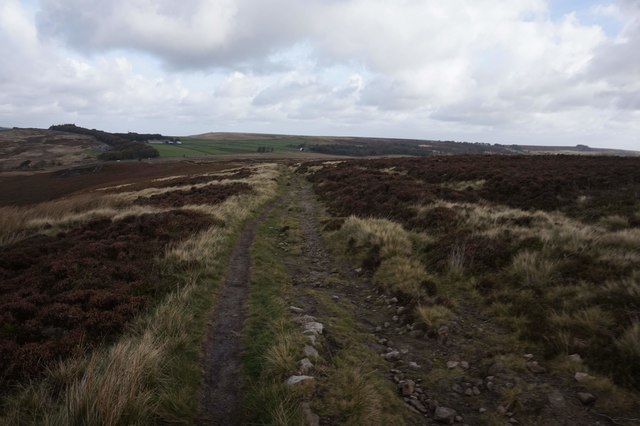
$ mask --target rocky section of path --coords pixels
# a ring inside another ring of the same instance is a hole
[[[404,400],[408,409],[414,413],[415,424],[506,424],[583,425],[604,425],[613,423],[590,410],[595,397],[584,392],[577,383],[573,386],[568,385],[547,371],[543,362],[530,354],[514,353],[513,348],[497,345],[503,332],[471,307],[464,307],[452,324],[439,330],[436,336],[426,336],[412,320],[408,307],[400,305],[397,299],[376,289],[365,272],[336,263],[324,247],[316,218],[318,210],[314,195],[307,183],[298,180],[292,188],[293,197],[303,205],[301,229],[304,240],[301,257],[289,265],[295,286],[300,287],[293,302],[301,315],[312,315],[315,321],[326,323],[326,315],[321,304],[302,289],[307,288],[326,293],[330,300],[349,309],[358,321],[358,332],[371,334],[371,346],[388,364],[388,370],[380,373],[397,385],[398,397]],[[328,425],[333,424],[330,419],[321,419],[319,424]],[[330,329],[325,338],[330,341]],[[331,351],[330,343],[325,350]]]
[[[202,425],[223,425],[228,426],[243,425],[242,407],[244,382],[241,361],[241,339],[245,318],[245,310],[244,306],[248,296],[251,259],[250,250],[258,224],[263,221],[275,206],[275,201],[258,217],[247,224],[241,234],[231,255],[224,284],[219,290],[216,305],[212,313],[211,324],[203,350],[203,375],[204,379],[198,423]]]

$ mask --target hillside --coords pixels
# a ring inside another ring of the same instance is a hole
[[[224,153],[230,153],[255,151],[257,146],[271,147],[278,151],[292,151],[302,148],[306,151],[334,155],[354,156],[358,157],[394,155],[417,156],[483,154],[550,154],[637,156],[640,152],[622,150],[594,148],[580,145],[571,147],[565,146],[501,145],[497,144],[415,139],[364,137],[316,136],[245,133],[212,132],[183,138],[184,143],[197,142],[200,146],[214,151],[220,150]],[[168,153],[170,155],[182,152],[185,156],[195,155],[184,146],[175,150],[174,146]]]
[[[56,131],[37,129],[6,129],[0,133],[0,172],[15,171],[32,171],[57,166],[64,166],[83,163],[95,160],[94,154],[104,148],[102,144],[91,137]]]

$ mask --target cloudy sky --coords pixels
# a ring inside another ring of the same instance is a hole
[[[241,131],[321,135],[356,135],[514,143],[603,146],[640,150],[640,0],[144,0],[0,0],[0,126],[43,127],[62,122],[114,131],[140,131],[182,135],[214,131]]]

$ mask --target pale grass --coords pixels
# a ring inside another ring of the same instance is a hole
[[[512,274],[516,276],[520,282],[520,286],[524,287],[545,288],[549,286],[554,273],[555,265],[553,261],[546,259],[538,252],[527,252],[520,253],[514,257],[510,269]]]
[[[473,190],[478,190],[483,188],[486,184],[486,180],[482,179],[480,180],[454,181],[445,182],[440,184],[442,187],[460,191],[466,190],[470,188]]]
[[[417,306],[415,309],[415,315],[420,323],[424,325],[428,332],[436,332],[441,327],[447,325],[454,315],[449,309],[441,305],[433,305],[431,306]]]
[[[78,380],[74,381],[65,394],[65,407],[60,416],[61,424],[80,424],[113,425],[123,424],[136,418],[151,418],[156,398],[151,383],[158,380],[161,372],[163,344],[155,340],[150,331],[135,339],[129,339],[115,345],[105,353],[94,353],[90,358],[83,376]]]
[[[431,276],[427,273],[422,263],[418,260],[402,256],[395,256],[383,261],[376,271],[373,277],[374,283],[389,292],[401,294],[406,297],[418,300],[426,296],[425,291],[422,287],[423,282],[432,280]]]
[[[573,312],[553,312],[550,317],[550,321],[555,327],[579,334],[588,336],[598,334],[608,335],[611,328],[614,324],[614,320],[610,313],[603,311],[598,305],[580,309]]]
[[[106,195],[82,194],[53,201],[22,207],[0,207],[0,244],[6,244],[20,240],[45,226],[56,226],[60,224],[87,220],[118,209],[128,204],[126,201],[116,195]]]
[[[379,246],[381,258],[386,259],[396,256],[410,256],[412,253],[412,245],[410,235],[400,224],[384,219],[364,219],[352,216],[346,220],[340,231],[348,238],[352,238],[355,242],[356,247],[363,248],[367,248]]]
[[[619,215],[610,215],[605,217],[604,217],[599,220],[599,224],[608,229],[614,231],[624,229],[629,227],[629,220],[626,218]]]
[[[615,341],[615,344],[618,349],[629,362],[640,362],[640,322],[635,322],[630,326],[629,326],[621,337]]]
[[[345,417],[341,424],[347,426],[358,426],[362,425],[375,426],[385,426],[393,424],[405,424],[401,413],[389,414],[383,410],[387,404],[386,398],[395,398],[395,396],[381,393],[381,389],[374,383],[376,371],[368,372],[357,366],[345,366],[334,371],[329,378],[331,385],[327,391],[326,400],[329,410],[341,414]]]
[[[272,327],[274,331],[273,342],[264,355],[265,361],[264,374],[269,377],[283,379],[298,369],[297,361],[301,358],[300,350],[304,345],[304,339],[298,330],[289,326],[291,320],[285,319],[279,319]]]
[[[123,184],[112,186],[104,187],[93,190],[95,191],[105,191],[119,189],[128,187],[134,185],[131,183],[126,183],[128,184]]]

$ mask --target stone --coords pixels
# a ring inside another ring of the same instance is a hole
[[[504,415],[506,414],[507,410],[504,406],[500,405],[496,408],[496,410],[499,414]]]
[[[398,299],[396,297],[392,297],[394,298],[389,299],[389,303],[394,304],[398,303]]]
[[[455,392],[459,394],[463,394],[464,393],[464,389],[459,384],[455,383],[456,384],[452,385],[451,389]]]
[[[303,375],[295,375],[291,376],[287,379],[286,384],[290,386],[295,386],[301,384],[313,383],[315,382],[315,378],[311,376]]]
[[[530,354],[524,354],[524,358],[529,361],[533,360],[534,359],[534,355],[529,353]]]
[[[574,376],[575,380],[580,383],[583,383],[588,381],[594,378],[594,377],[586,373],[582,372],[576,372]]]
[[[386,338],[380,338],[378,341],[379,344],[384,345],[386,346],[388,343],[388,339]]]
[[[382,358],[388,361],[392,361],[396,360],[400,358],[400,354],[397,350],[393,350],[381,355]]]
[[[473,396],[473,392],[471,388],[467,388],[464,393],[466,394],[464,395],[471,397],[469,396]]]
[[[309,343],[313,346],[317,345],[316,344],[316,335],[308,335],[306,336],[309,341]]]
[[[399,317],[396,315],[395,314],[392,318],[392,319],[394,322],[398,322],[399,321]]]
[[[294,306],[290,306],[289,309],[291,312],[296,313],[303,313],[304,311],[305,310],[299,307]]]
[[[323,324],[313,321],[312,322],[308,322],[304,324],[304,329],[303,333],[308,335],[309,334],[319,335],[323,333]]]
[[[406,312],[407,310],[407,308],[405,307],[398,307],[395,314],[400,315]]]
[[[378,326],[375,328],[375,332],[380,332],[384,329],[383,328],[382,326]]]
[[[339,300],[339,296],[335,295],[333,295],[331,296],[333,300],[337,301]]]
[[[421,369],[421,366],[415,362],[409,362],[408,366],[410,366],[408,367],[414,370],[418,370]]]
[[[448,361],[446,364],[447,368],[449,369],[453,369],[459,366],[459,362],[455,361]]]
[[[486,388],[489,390],[493,390],[494,386],[494,383],[490,381],[486,383]]]
[[[466,370],[467,369],[469,368],[469,363],[466,361],[461,361],[460,363],[460,367]]]
[[[409,402],[409,404],[415,408],[418,411],[423,414],[425,414],[429,411],[428,410],[420,401],[411,399]]]
[[[551,405],[556,408],[565,408],[566,406],[565,400],[563,395],[560,391],[555,391],[551,393],[546,397]]]
[[[461,423],[463,421],[463,417],[458,415],[459,416],[455,416],[454,421],[455,419],[455,422]]]
[[[596,398],[593,394],[584,392],[578,392],[577,394],[578,398],[583,405],[588,406],[592,405],[596,402]]]
[[[546,369],[543,367],[539,365],[537,361],[531,361],[526,363],[526,365],[529,370],[530,371],[535,374],[541,374],[546,373]]]
[[[512,424],[519,424],[519,421],[516,419],[512,417],[509,419],[509,423]]]
[[[415,391],[415,382],[411,380],[406,380],[401,383],[401,395],[407,397],[412,395]]]
[[[307,402],[301,404],[302,411],[304,416],[305,426],[320,426],[320,420],[319,416],[312,411],[309,403]]]
[[[578,354],[572,354],[567,357],[572,361],[578,363],[582,363],[583,361],[580,355]]]
[[[486,412],[487,410],[486,408],[482,407],[480,407],[478,411],[480,412],[478,413],[482,413],[481,414]]]
[[[479,396],[481,392],[480,391],[478,387],[474,386],[472,389],[473,394],[477,396],[478,394]]]
[[[304,315],[294,318],[294,321],[298,323],[303,325],[310,322],[314,322],[316,319],[316,318],[310,315]]]
[[[306,345],[303,350],[304,353],[307,358],[315,359],[319,358],[319,354],[317,350],[313,347],[308,345]]]
[[[435,408],[434,415],[434,420],[439,423],[446,424],[453,424],[455,420],[457,413],[455,410],[445,407],[439,407]]]
[[[300,371],[301,374],[305,374],[307,373],[312,369],[314,365],[313,364],[308,358],[305,358],[299,361]]]
[[[385,322],[384,324],[384,328],[388,328],[390,325],[390,323],[389,322]]]
[[[431,412],[433,413],[439,406],[438,400],[428,399],[425,401],[425,403],[430,411]]]

